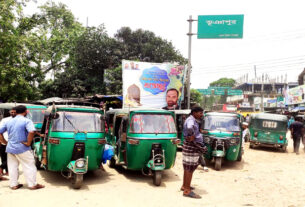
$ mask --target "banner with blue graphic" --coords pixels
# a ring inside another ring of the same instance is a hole
[[[186,67],[168,63],[157,63],[139,62],[133,61],[123,60],[122,65],[123,93],[123,107],[136,107],[174,109],[178,109],[183,98],[183,88],[185,77],[186,71]]]

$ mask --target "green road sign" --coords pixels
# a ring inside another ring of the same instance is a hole
[[[243,29],[244,15],[201,15],[199,16],[198,17],[198,28],[197,37],[198,39],[203,38],[201,39],[210,38],[243,38]]]
[[[214,95],[225,95],[225,90],[223,89],[214,89]]]
[[[231,89],[231,87],[219,87],[213,86],[209,86],[208,89],[213,90],[220,90]]]
[[[231,96],[236,95],[243,95],[243,91],[241,90],[235,90],[229,89],[228,92],[229,97],[231,94]]]
[[[211,95],[211,90],[207,89],[197,89],[197,92],[198,90],[201,94],[206,95]]]

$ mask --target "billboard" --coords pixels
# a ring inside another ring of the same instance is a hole
[[[285,97],[286,99],[286,103],[287,105],[296,104],[304,103],[305,101],[305,85],[303,85],[289,89],[285,91],[287,93]]]
[[[123,60],[122,63],[123,96],[123,108],[131,107],[135,107],[152,108],[178,109],[180,104],[183,99],[183,88],[185,77],[186,71],[186,67],[175,64],[167,63],[159,63],[139,62],[135,61]]]

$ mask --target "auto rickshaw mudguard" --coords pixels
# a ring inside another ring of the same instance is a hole
[[[225,152],[222,150],[216,150],[212,151],[212,156],[215,157],[224,157],[225,156]]]
[[[151,161],[150,159],[146,166],[152,170],[156,171],[160,170],[158,171],[163,170],[165,169],[165,165],[164,164],[160,165],[154,165],[154,162],[152,158]]]
[[[83,168],[77,168],[76,165],[76,160],[72,160],[74,161],[70,161],[67,167],[69,169],[74,173],[77,174],[85,174],[87,171],[87,161],[85,164]]]

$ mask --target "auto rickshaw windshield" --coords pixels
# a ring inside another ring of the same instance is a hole
[[[82,131],[91,132],[104,132],[104,122],[102,118],[101,120],[101,114],[97,113],[72,112],[58,112],[59,116],[58,118],[53,120],[53,124],[52,129],[54,131],[63,131],[67,132],[78,131],[84,132]]]
[[[232,132],[236,131],[240,131],[239,119],[237,117],[233,117],[229,116],[228,117],[224,116],[206,116],[204,119],[204,129],[207,130],[215,130]]]
[[[174,120],[173,116],[165,114],[136,114],[132,116],[130,127],[131,125],[130,132],[131,133],[176,133],[176,129]]]
[[[45,110],[37,109],[30,109],[29,111],[28,109],[28,113],[26,117],[32,120],[34,124],[35,123],[42,123],[44,118]]]

